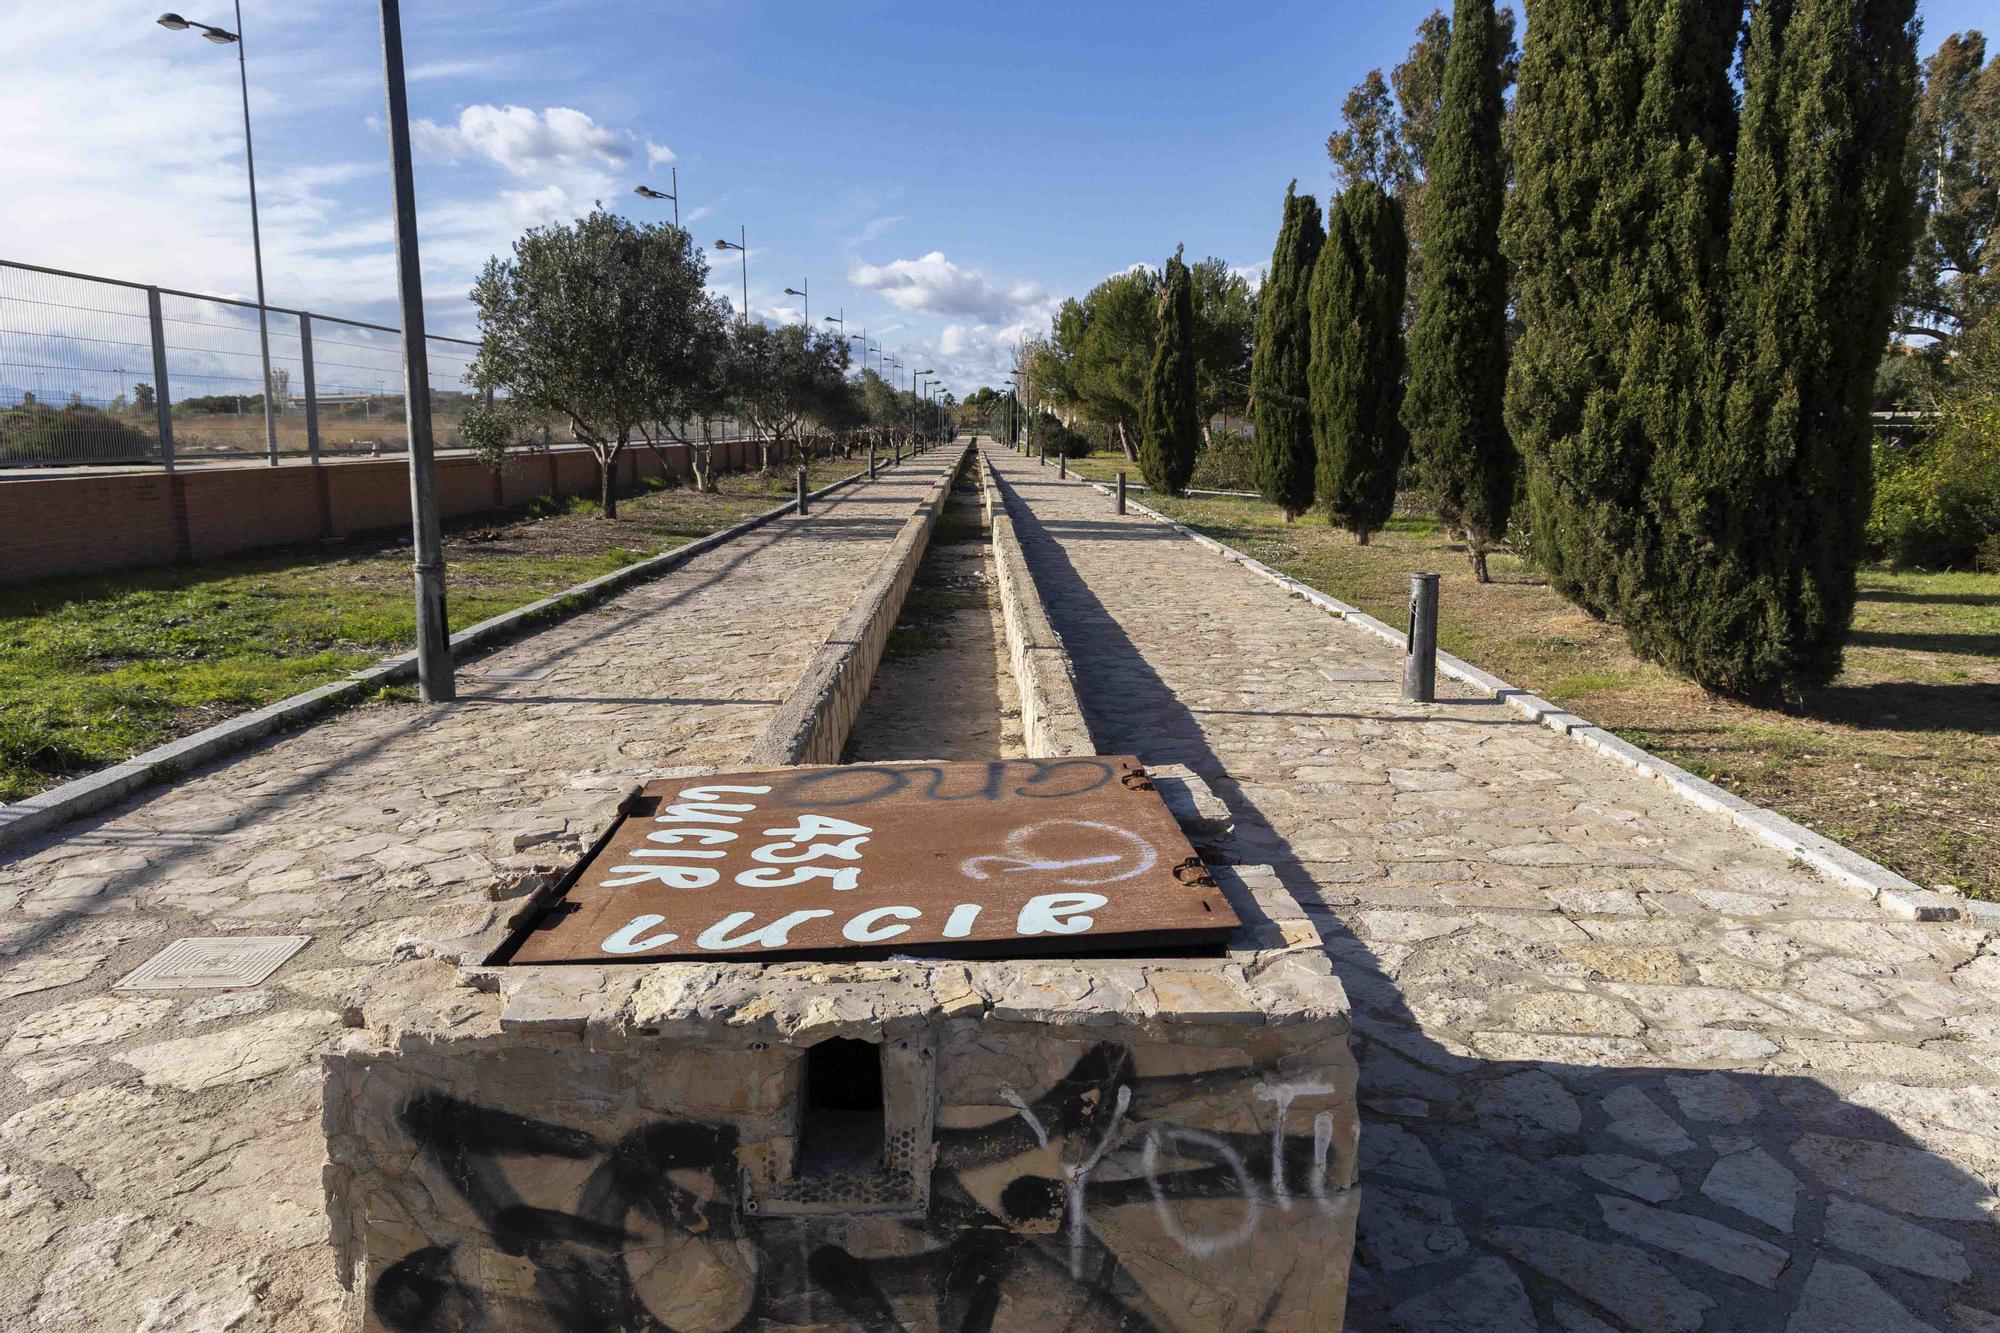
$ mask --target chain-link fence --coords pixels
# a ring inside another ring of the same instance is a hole
[[[264,386],[256,304],[0,260],[0,467],[172,463],[176,460],[343,456],[401,453],[408,445],[400,331],[387,326],[267,305],[271,383]],[[466,378],[478,345],[465,339],[428,337],[429,398],[435,446],[444,451],[462,446],[459,425],[476,400]],[[685,425],[684,434],[729,440],[743,435],[736,420],[719,418]],[[552,422],[546,438],[559,444],[570,433]],[[272,408],[267,434],[265,392]]]

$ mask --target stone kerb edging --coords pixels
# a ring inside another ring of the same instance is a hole
[[[990,525],[997,584],[1009,657],[1021,700],[1021,718],[1027,754],[1037,759],[1096,755],[1097,751],[1077,698],[1073,663],[1049,620],[1014,530],[1004,491],[988,460],[980,455],[980,475]]]
[[[2000,910],[1925,888],[1893,871],[1770,810],[1743,799],[1453,655],[1439,651],[1438,666],[1445,674],[1492,696],[1543,725],[1631,769],[1664,784],[1679,797],[1708,812],[1724,816],[1744,831],[1835,881],[1864,892],[1889,914],[1907,920],[1957,921],[1969,910],[1976,918],[2000,922]],[[1129,498],[1127,509],[1167,525],[1181,535],[1400,649],[1406,648],[1405,634],[1364,612]],[[1082,482],[1109,498],[1113,490],[1098,482]]]
[[[416,656],[414,652],[389,657],[346,678],[297,694],[23,800],[0,807],[0,849],[9,848],[109,806],[141,790],[178,778],[198,765],[237,752],[274,733],[312,721],[329,712],[361,702],[378,689],[416,677]],[[795,499],[660,555],[639,561],[461,630],[449,639],[455,658],[492,648],[523,630],[564,619],[631,585],[666,573],[704,553],[763,527],[797,508]],[[809,493],[808,500],[825,497],[868,477],[863,470]]]
[[[840,622],[813,655],[800,682],[777,709],[745,761],[756,767],[837,763],[847,737],[871,687],[874,674],[957,473],[972,445],[966,444],[958,459],[939,477],[916,513],[912,514]]]

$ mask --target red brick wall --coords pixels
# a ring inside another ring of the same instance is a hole
[[[0,473],[0,583],[166,564],[180,558],[174,490],[183,496],[190,553],[196,559],[300,541],[338,534],[408,526],[408,464],[399,458],[336,460],[319,467],[253,465],[184,469],[174,475],[132,472],[50,477]],[[470,458],[441,458],[438,467],[439,506],[445,517],[524,504],[554,487],[559,494],[597,495],[599,469],[587,449],[565,449],[517,459],[496,484],[492,472]],[[660,460],[645,446],[631,446],[620,461],[619,476],[626,489],[661,473]],[[753,446],[716,450],[718,464],[727,467],[756,462]],[[680,476],[689,475],[684,449],[670,445],[662,449]]]
[[[84,571],[171,563],[176,557],[175,519],[170,480],[162,473],[8,480],[0,483],[0,581],[16,582]]]

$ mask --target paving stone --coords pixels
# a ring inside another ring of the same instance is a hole
[[[119,1041],[160,1021],[173,1009],[175,1001],[164,999],[123,998],[110,994],[95,996],[32,1014],[15,1027],[0,1054],[18,1056]]]
[[[1899,1145],[1808,1133],[1789,1149],[1793,1159],[1822,1184],[1857,1196],[1882,1207],[1914,1217],[1977,1223],[1988,1219],[1995,1205],[1994,1190],[1961,1167],[1919,1149]]]
[[[1705,1294],[1681,1282],[1672,1273],[1632,1246],[1597,1242],[1566,1231],[1536,1227],[1498,1227],[1483,1238],[1524,1265],[1554,1279],[1609,1312],[1638,1333],[1695,1333],[1716,1303]]]
[[[1449,1200],[1443,1196],[1373,1185],[1364,1192],[1358,1222],[1358,1242],[1364,1260],[1373,1266],[1390,1272],[1450,1259],[1466,1253],[1469,1248],[1463,1231],[1457,1226]]]
[[[1790,1258],[1789,1252],[1742,1232],[1693,1215],[1640,1203],[1620,1196],[1601,1195],[1598,1200],[1605,1223],[1614,1230],[1772,1290],[1778,1279]]]
[[[1591,1034],[1631,1036],[1643,1031],[1643,1025],[1629,1009],[1613,1000],[1586,992],[1544,991],[1515,1000],[1508,1014],[1509,1027],[1522,1032],[1572,1035]]]
[[[1397,1306],[1392,1314],[1397,1327],[1412,1333],[1535,1333],[1537,1325],[1532,1305],[1518,1277],[1504,1261],[1490,1255],[1482,1257],[1452,1282]]]
[[[1703,1195],[1780,1231],[1791,1233],[1794,1223],[1799,1182],[1790,1171],[1762,1148],[1753,1147],[1719,1157],[1700,1186]]]
[[[1595,1316],[1567,1302],[1558,1300],[1553,1304],[1553,1314],[1557,1327],[1564,1333],[1619,1333],[1616,1329]]]
[[[1954,1303],[1947,1310],[1963,1333],[2000,1333],[2000,1316],[1964,1304]]]
[[[1917,1319],[1862,1270],[1822,1259],[1815,1261],[1797,1305],[1786,1326],[1786,1333],[1938,1333],[1932,1326]]]
[[[1581,1125],[1581,1109],[1576,1097],[1549,1075],[1538,1070],[1529,1070],[1514,1074],[1481,1089],[1476,1100],[1478,1112],[1483,1118],[1505,1120],[1527,1129],[1559,1134],[1573,1133]]]
[[[1941,1278],[1953,1283],[1965,1281],[1971,1275],[1963,1244],[1860,1203],[1835,1196],[1829,1200],[1822,1235],[1828,1244],[1870,1260],[1916,1274]]]
[[[120,1053],[116,1059],[137,1068],[147,1086],[193,1091],[251,1081],[301,1066],[340,1029],[340,1015],[326,1011],[293,1009],[234,1028],[219,1029],[203,1035],[159,1043]]]
[[[1428,1191],[1443,1192],[1446,1186],[1445,1179],[1430,1151],[1416,1135],[1394,1125],[1370,1123],[1361,1137],[1359,1148],[1359,1168],[1364,1178],[1371,1182],[1404,1182]]]
[[[1602,1106],[1611,1119],[1605,1128],[1612,1136],[1656,1156],[1670,1156],[1691,1150],[1695,1146],[1693,1139],[1641,1090],[1630,1085],[1622,1085],[1603,1098]]]
[[[86,978],[104,962],[105,954],[63,957],[25,956],[0,966],[0,1001],[71,985]]]
[[[1567,1159],[1585,1174],[1600,1182],[1654,1203],[1662,1203],[1679,1197],[1681,1190],[1678,1179],[1670,1170],[1656,1163],[1618,1154],[1594,1153]]]
[[[1712,1124],[1737,1125],[1753,1118],[1760,1112],[1758,1098],[1747,1082],[1721,1073],[1710,1073],[1694,1077],[1669,1075],[1665,1080],[1666,1087],[1687,1118]]]

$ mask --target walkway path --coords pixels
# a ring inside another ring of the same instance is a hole
[[[995,448],[1030,563],[1079,670],[1081,698],[1100,749],[1194,766],[1236,810],[1242,861],[1275,863],[1293,892],[1318,911],[1354,1006],[1362,1060],[1364,1205],[1350,1329],[1567,1330],[2000,1331],[2000,1240],[1994,1214],[2000,1171],[2000,937],[1973,927],[1898,922],[1651,783],[1484,698],[1415,706],[1397,700],[1398,661],[1387,646],[1140,516],[1118,517],[1099,492]]]
[[[370,987],[427,986],[449,1012],[451,973],[438,963],[371,969],[430,940],[477,928],[492,910],[488,889],[600,827],[634,778],[675,766],[737,763],[949,457],[941,449],[815,505],[810,519],[784,519],[471,666],[457,705],[384,704],[353,711],[173,786],[0,864],[0,1326],[8,1329],[311,1330],[338,1328],[338,1300],[321,1201],[317,1049],[381,997]],[[112,983],[176,937],[242,932],[313,935],[310,947],[255,991],[112,992]],[[520,683],[481,682],[473,672],[549,672]]]

